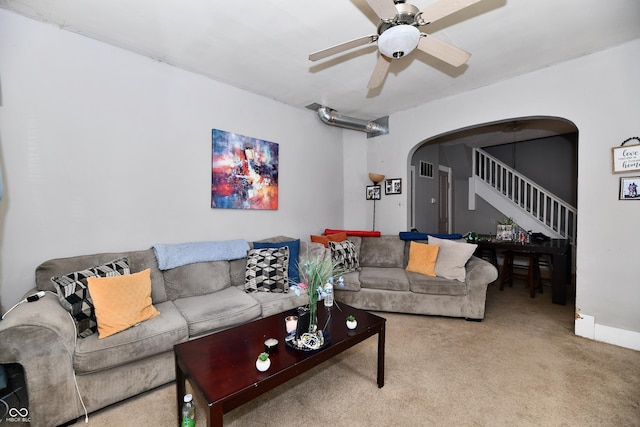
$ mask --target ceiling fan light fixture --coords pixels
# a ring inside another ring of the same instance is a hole
[[[409,25],[397,25],[386,30],[379,36],[378,43],[379,51],[385,56],[389,58],[400,58],[414,50],[417,46],[420,38],[420,31],[415,26]]]

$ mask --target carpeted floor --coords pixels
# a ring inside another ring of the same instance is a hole
[[[580,338],[573,334],[573,305],[562,306],[551,304],[550,288],[545,288],[546,293],[531,300],[523,284],[499,292],[496,285],[489,286],[485,319],[481,322],[468,322],[461,319],[378,313],[387,319],[385,385],[381,390],[376,387],[376,339],[369,339],[332,360],[237,409],[224,416],[224,424],[230,426],[433,426],[640,426],[640,352]],[[149,426],[176,426],[175,385],[170,384],[90,415],[88,426],[144,425]],[[197,401],[197,426],[205,427],[204,402]],[[83,418],[75,425],[86,425]]]

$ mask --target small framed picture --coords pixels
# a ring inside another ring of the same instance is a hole
[[[380,200],[381,196],[381,186],[379,185],[370,185],[366,187],[366,200]]]
[[[640,200],[640,195],[638,186],[640,185],[640,176],[634,176],[632,177],[624,177],[620,178],[620,189],[619,200]]]
[[[393,179],[386,179],[385,182],[385,195],[400,194],[401,194],[401,180],[400,178],[397,178]]]

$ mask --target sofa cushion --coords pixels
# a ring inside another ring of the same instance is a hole
[[[84,270],[96,265],[105,264],[114,260],[114,259],[127,257],[129,266],[131,272],[138,272],[147,268],[151,268],[152,294],[152,299],[154,304],[167,301],[167,297],[165,291],[165,285],[162,273],[158,267],[155,255],[152,249],[114,253],[100,253],[96,254],[52,259],[44,262],[37,267],[35,272],[36,280],[36,285],[39,290],[56,292],[56,288],[50,279],[54,276],[61,276],[74,271]]]
[[[336,232],[338,233],[329,234],[324,236],[314,235],[309,236],[312,242],[323,244],[327,249],[330,241],[337,242],[341,242],[347,240],[347,234],[344,232]]]
[[[435,266],[439,248],[439,246],[419,243],[412,241],[410,242],[409,259],[406,269],[408,271],[430,276],[435,276]]]
[[[151,297],[151,288],[150,269],[146,269],[141,272],[122,276],[108,277],[87,277],[88,288],[94,303],[95,311],[98,327],[99,339],[103,339],[109,336],[125,330],[137,324],[155,317],[160,314],[152,304]]]
[[[230,261],[213,261],[211,262],[203,262],[190,264],[163,271],[165,285],[167,295],[170,300],[192,296],[204,295],[209,293],[218,291],[231,285],[230,276]]]
[[[173,302],[188,323],[190,338],[209,333],[253,320],[261,315],[261,308],[259,302],[250,295],[235,287],[229,287],[217,292],[206,295],[178,299]]]
[[[265,317],[299,307],[308,304],[308,297],[306,293],[302,293],[298,295],[294,292],[282,293],[260,292],[255,292],[249,295],[256,300],[261,306],[261,317]],[[244,290],[244,286],[239,286],[239,290]]]
[[[229,261],[229,268],[230,284],[235,287],[240,285],[244,288],[246,280],[245,276],[246,272],[247,258],[242,259],[234,260]]]
[[[250,292],[260,291],[269,292],[287,292],[289,287],[288,280],[289,248],[286,246],[279,248],[274,248],[252,249],[248,252],[245,274],[246,282],[245,291]]]
[[[379,237],[363,237],[362,240],[359,257],[361,267],[388,267],[405,268],[405,243],[396,236],[386,235]]]
[[[437,276],[445,278],[464,282],[466,273],[465,269],[465,265],[476,249],[478,245],[461,242],[456,242],[444,239],[440,239],[430,236],[429,243],[440,246],[436,263],[435,270]]]
[[[82,375],[124,365],[172,350],[174,345],[189,340],[187,322],[171,301],[154,305],[161,315],[105,339],[99,339],[97,334],[78,341],[76,345],[73,360],[74,368],[77,374]]]
[[[360,276],[359,272],[349,272],[351,273],[346,273],[342,275],[343,279],[343,283],[344,287],[336,286],[334,287],[334,291],[344,290],[345,291],[358,291],[361,289]]]
[[[76,325],[76,332],[79,337],[84,338],[97,332],[98,328],[93,300],[90,295],[90,291],[88,287],[87,279],[91,277],[100,277],[117,276],[129,274],[130,270],[127,258],[118,258],[107,263],[72,272],[59,276],[54,276],[50,278],[56,289],[59,300],[61,304],[72,316]]]
[[[331,253],[331,259],[335,264],[337,269],[345,273],[358,271],[360,270],[360,266],[357,253],[354,244],[348,240],[341,242],[329,242],[329,246]]]
[[[299,239],[283,242],[263,242],[259,241],[253,242],[253,249],[272,248],[280,248],[285,246],[289,248],[288,276],[290,281],[296,283],[300,282],[298,269],[298,265],[300,250],[300,240]]]
[[[388,290],[401,291],[409,291],[410,289],[409,283],[404,268],[372,267],[362,267],[359,278],[362,289],[363,288]]]
[[[406,274],[410,284],[410,290],[415,293],[438,295],[465,295],[468,291],[466,283],[455,280],[446,279],[441,277],[432,277],[417,273],[407,271]]]

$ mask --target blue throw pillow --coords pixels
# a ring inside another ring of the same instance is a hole
[[[300,281],[298,269],[298,263],[300,247],[300,239],[291,241],[274,243],[270,242],[254,242],[253,245],[254,249],[270,248],[274,248],[289,247],[289,256],[288,275],[291,282],[298,283]]]

